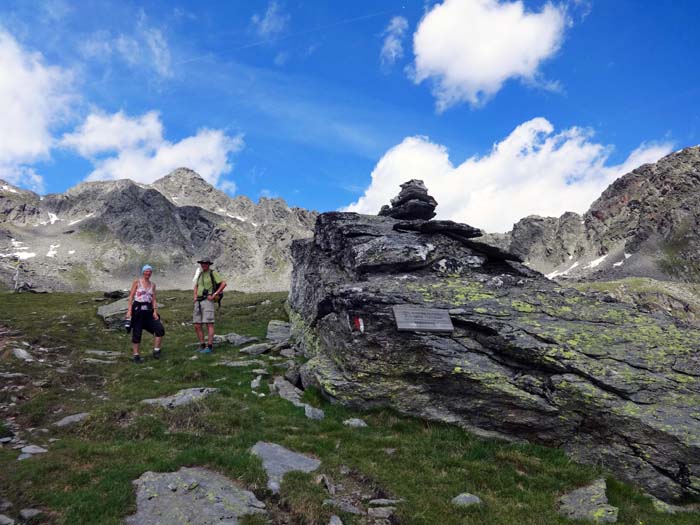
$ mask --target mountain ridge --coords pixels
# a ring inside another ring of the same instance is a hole
[[[261,198],[257,204],[245,196],[230,197],[212,186],[192,170],[180,168],[149,185],[128,180],[83,182],[62,193],[41,196],[0,181],[0,257],[3,262],[0,278],[6,285],[14,281],[13,264],[20,263],[21,279],[38,287],[60,290],[75,290],[87,286],[91,289],[123,288],[128,285],[145,261],[156,265],[161,285],[170,288],[190,288],[197,257],[205,254],[217,258],[217,268],[228,277],[233,289],[274,291],[287,289],[291,270],[289,248],[292,240],[310,236],[317,212],[288,206],[284,200]]]
[[[622,176],[609,185],[584,214],[567,212],[558,217],[528,216],[517,222],[511,231],[504,234],[486,234],[485,241],[519,255],[533,268],[553,279],[591,279],[598,280],[643,277],[666,280],[696,281],[700,279],[700,242],[696,234],[700,229],[700,146],[692,146],[670,154],[655,163],[645,164]]]

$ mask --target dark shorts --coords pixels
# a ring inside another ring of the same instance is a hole
[[[153,309],[142,309],[140,303],[134,303],[132,314],[132,343],[141,343],[143,329],[157,337],[161,337],[165,335],[165,330],[163,325],[159,319],[153,319]]]

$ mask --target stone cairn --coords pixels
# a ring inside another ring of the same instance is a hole
[[[429,195],[426,186],[422,180],[413,179],[405,183],[401,184],[401,190],[398,196],[391,200],[391,206],[384,205],[379,212],[379,216],[388,216],[396,219],[405,220],[414,220],[412,219],[427,220],[432,219],[436,214],[434,210],[437,206],[437,202],[433,197]]]

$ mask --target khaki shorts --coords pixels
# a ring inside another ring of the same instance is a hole
[[[205,323],[207,324],[215,322],[215,301],[203,300],[195,302],[194,306],[193,315],[193,323]]]

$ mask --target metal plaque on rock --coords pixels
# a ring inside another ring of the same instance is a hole
[[[451,319],[447,310],[409,305],[393,305],[393,311],[398,331],[420,331],[450,333],[454,331],[454,328]]]

